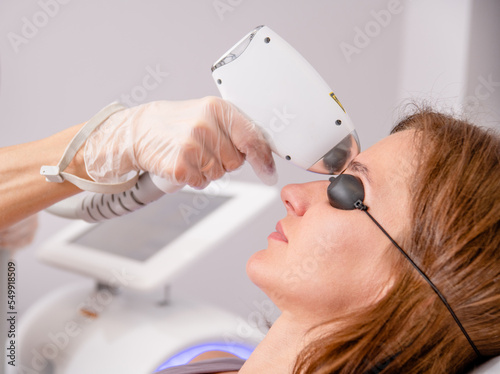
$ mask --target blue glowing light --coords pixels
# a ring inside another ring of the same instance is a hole
[[[155,372],[174,366],[182,365],[186,364],[194,358],[202,353],[210,351],[222,351],[227,352],[246,360],[254,350],[254,348],[243,344],[236,344],[238,343],[231,344],[215,342],[211,342],[190,347],[176,354],[168,359],[157,368]]]

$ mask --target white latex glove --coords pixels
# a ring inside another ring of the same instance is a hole
[[[35,235],[38,225],[37,215],[33,215],[9,227],[0,231],[0,250],[13,250],[18,249],[27,245],[31,243]]]
[[[237,169],[245,160],[249,161],[257,175],[266,183],[271,184],[276,182],[275,166],[270,147],[260,129],[243,115],[236,107],[218,97],[208,97],[203,99],[184,101],[158,101],[123,110],[112,115],[92,133],[85,145],[84,156],[87,172],[95,181],[103,183],[115,183],[124,181],[130,171],[147,171],[177,185],[188,185],[198,188],[203,188],[212,180],[220,178],[225,172]]]

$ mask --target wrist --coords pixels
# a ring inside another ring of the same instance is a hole
[[[111,184],[124,182],[130,177],[129,173],[140,170],[135,163],[135,146],[138,142],[134,137],[132,124],[128,123],[128,118],[131,116],[129,108],[124,110],[114,113],[102,123],[89,137],[79,153],[83,161],[86,172],[90,178],[99,183],[107,183]]]
[[[48,139],[52,144],[51,148],[52,150],[48,156],[51,159],[46,161],[45,165],[57,165],[63,154],[73,138],[82,127],[85,124],[81,124],[69,128],[52,136]],[[83,155],[83,147],[81,147],[75,155],[65,170],[65,172],[69,173],[84,179],[90,179],[85,168],[85,163]],[[64,184],[71,184],[67,180]]]
[[[78,177],[89,180],[93,179],[88,175],[85,164],[84,155],[84,145],[75,155],[73,159],[68,166],[65,171],[70,174],[72,174]]]

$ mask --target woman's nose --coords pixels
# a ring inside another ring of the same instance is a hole
[[[327,193],[328,181],[318,181],[301,184],[291,184],[284,187],[281,192],[281,199],[288,213],[300,216],[304,215],[305,213],[314,202],[320,200],[327,200]]]

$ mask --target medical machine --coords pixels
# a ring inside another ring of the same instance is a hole
[[[82,194],[53,207],[51,211],[64,217],[81,219],[88,222],[77,222],[47,241],[39,251],[40,258],[53,265],[89,276],[96,282],[65,286],[45,297],[25,314],[19,327],[19,363],[14,372],[45,374],[152,373],[168,366],[182,364],[206,350],[226,350],[246,359],[263,334],[241,318],[221,309],[191,301],[172,299],[165,292],[176,276],[239,228],[248,226],[278,195],[274,188],[256,185],[221,181],[213,182],[204,192],[186,188],[174,194],[163,194],[176,188],[145,172],[132,189],[118,194]],[[340,173],[359,151],[358,138],[350,120],[336,95],[303,57],[268,27],[260,26],[244,37],[212,66],[212,74],[222,97],[234,103],[264,130],[275,153],[303,169],[326,174]],[[489,373],[490,366],[476,373]],[[136,210],[134,214],[118,216]]]
[[[350,119],[335,93],[307,61],[292,47],[278,35],[266,26],[259,26],[247,35],[220,58],[212,67],[212,75],[223,98],[233,103],[263,129],[274,152],[278,155],[303,169],[324,174],[337,174],[344,170],[350,160],[359,153],[359,143],[357,134]],[[92,223],[126,214],[162,197],[164,193],[179,189],[162,179],[144,172],[133,188],[127,191],[113,194],[102,194],[80,195],[50,207],[49,212],[68,218],[78,218]]]
[[[38,373],[150,373],[202,344],[211,344],[246,357],[262,335],[240,318],[217,308],[183,300],[171,300],[162,293],[176,276],[227,236],[248,223],[278,197],[277,189],[269,187],[231,182],[220,189],[220,181],[213,182],[207,190],[197,191],[187,188],[172,194],[163,194],[174,188],[155,176],[143,172],[133,189],[116,194],[80,194],[51,208],[51,212],[69,218],[78,218],[88,222],[78,222],[45,243],[38,253],[42,260],[56,266],[86,275],[95,280],[97,284],[69,285],[48,296],[26,313],[20,328],[20,366]],[[349,118],[336,95],[302,56],[268,27],[260,26],[247,35],[217,61],[212,68],[213,77],[222,97],[232,102],[263,129],[275,153],[303,169],[326,174],[340,173],[359,151],[357,135]],[[133,214],[121,215],[136,210]]]
[[[278,35],[266,26],[259,26],[246,36],[218,60],[212,68],[213,76],[223,98],[235,104],[266,132],[273,151],[281,157],[306,170],[324,174],[337,174],[343,171],[349,162],[359,151],[358,137],[350,119],[337,97],[328,85],[302,56]]]
[[[97,288],[93,282],[66,286],[55,291],[29,310],[23,318],[19,333],[20,351],[18,356],[20,365],[43,374],[56,373],[152,373],[158,368],[177,363],[171,360],[183,353],[185,362],[196,354],[211,349],[225,350],[247,358],[263,335],[240,317],[216,307],[184,299],[171,299],[168,294],[168,288],[179,273],[187,269],[193,261],[199,260],[217,245],[243,228],[251,229],[264,209],[279,196],[275,188],[255,184],[236,182],[223,178],[200,191],[187,188],[157,201],[132,214],[95,224],[79,221],[74,223],[43,244],[38,253],[44,262],[88,276],[96,280]]]
[[[232,181],[228,176],[211,183],[205,190],[199,191],[187,187],[172,195],[166,196],[134,213],[96,224],[79,221],[47,241],[38,252],[38,257],[46,263],[85,275],[105,284],[109,283],[110,276],[117,271],[126,272],[128,281],[122,285],[129,289],[149,291],[170,283],[172,279],[226,237],[232,234],[262,211],[278,197],[278,189],[266,186]]]

